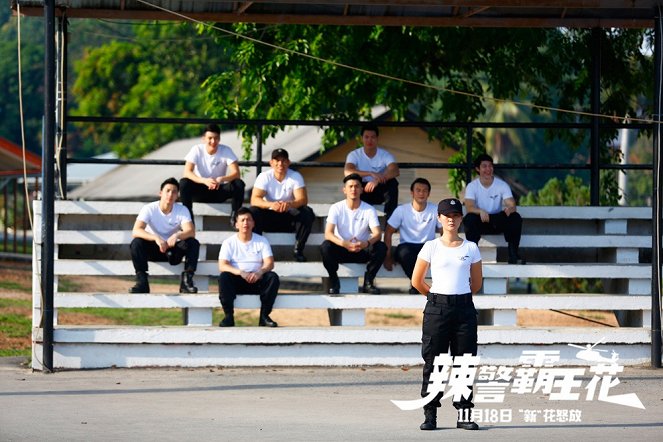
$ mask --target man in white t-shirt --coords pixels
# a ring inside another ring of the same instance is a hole
[[[136,275],[136,284],[130,289],[130,293],[149,293],[148,268],[148,261],[166,261],[173,265],[177,265],[185,258],[184,272],[181,273],[180,293],[198,293],[193,281],[193,277],[197,267],[199,252],[199,243],[195,238],[195,230],[189,211],[181,204],[176,202],[178,197],[179,185],[178,181],[171,177],[161,184],[159,196],[159,201],[147,204],[140,211],[133,226],[132,235],[133,239],[130,245],[132,260]]]
[[[263,236],[252,232],[255,224],[251,213],[248,208],[242,207],[237,210],[236,225],[238,233],[223,241],[219,255],[219,297],[225,316],[218,326],[223,327],[231,327],[235,325],[234,316],[234,301],[238,293],[260,294],[261,307],[258,326],[277,327],[277,323],[269,317],[278,293],[280,282],[278,275],[273,271],[274,265],[274,259],[270,244]]]
[[[231,224],[234,225],[233,220],[236,210],[241,207],[244,197],[245,183],[241,180],[237,157],[229,146],[220,144],[220,127],[215,124],[210,124],[205,127],[203,138],[203,143],[194,145],[185,157],[185,163],[183,177],[180,181],[182,203],[189,209],[193,221],[192,202],[222,203],[231,198]]]
[[[344,171],[345,176],[355,173],[359,174],[362,179],[363,189],[360,200],[372,205],[384,203],[385,218],[388,219],[398,205],[398,183],[396,179],[400,174],[399,167],[393,155],[384,149],[378,147],[379,128],[373,124],[366,124],[361,129],[361,134],[363,146],[352,151],[347,156]]]
[[[306,261],[303,251],[311,230],[315,215],[312,209],[307,205],[308,201],[307,192],[303,178],[300,173],[289,168],[290,164],[288,152],[284,149],[279,148],[272,151],[270,163],[270,170],[260,173],[256,179],[252,192],[250,209],[256,224],[254,232],[261,234],[265,231],[274,232],[295,232],[295,242],[293,250],[295,260],[299,262]]]
[[[508,263],[513,264],[525,264],[524,260],[519,256],[519,247],[522,229],[522,218],[517,211],[516,202],[508,184],[500,178],[494,176],[493,158],[486,154],[481,154],[474,160],[474,166],[479,176],[467,185],[465,192],[465,204],[467,213],[464,218],[463,222],[466,238],[478,244],[482,234],[492,234],[503,233],[508,245]]]
[[[340,290],[340,281],[337,273],[340,263],[367,263],[362,289],[363,293],[380,294],[380,289],[376,287],[374,283],[375,277],[384,260],[386,253],[386,245],[381,240],[381,231],[376,210],[370,205],[360,200],[362,189],[362,183],[361,176],[357,174],[349,174],[343,180],[343,191],[346,196],[345,200],[333,204],[329,210],[324,234],[325,240],[320,246],[323,263],[329,275],[329,294],[338,294]]]
[[[395,263],[399,263],[410,281],[418,254],[425,242],[434,239],[441,226],[435,204],[428,202],[431,188],[430,182],[424,178],[416,178],[410,186],[412,201],[398,206],[387,222],[384,241],[387,247],[387,254],[385,259],[384,267],[391,272]],[[400,241],[396,249],[392,248],[392,237],[398,230],[400,237]],[[420,294],[412,285],[409,290],[409,294]]]

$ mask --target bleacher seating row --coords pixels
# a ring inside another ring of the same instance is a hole
[[[474,298],[486,331],[502,327],[515,327],[517,309],[618,310],[621,325],[628,327],[650,327],[651,264],[646,263],[651,245],[651,209],[618,207],[520,207],[525,224],[521,247],[528,261],[528,265],[509,265],[501,261],[506,244],[500,236],[486,236],[479,243],[484,261],[484,283],[482,293]],[[228,204],[195,204],[197,237],[201,243],[200,261],[195,281],[201,292],[195,295],[168,293],[135,294],[121,293],[69,293],[58,290],[58,278],[62,276],[89,275],[100,276],[131,276],[134,272],[128,253],[133,221],[144,202],[111,202],[55,201],[55,309],[64,308],[82,307],[131,308],[185,308],[185,326],[166,333],[182,345],[199,345],[200,332],[207,336],[203,340],[216,341],[215,332],[228,337],[227,331],[212,328],[212,309],[220,307],[215,284],[210,288],[209,279],[218,277],[217,253],[220,243],[231,234],[228,223],[230,208]],[[278,297],[275,309],[327,309],[331,325],[339,325],[355,330],[356,337],[366,335],[365,315],[366,309],[421,309],[425,303],[425,297],[395,291],[381,295],[366,295],[357,293],[364,265],[346,264],[339,269],[342,295],[329,297],[321,292],[302,294],[285,294]],[[307,263],[292,262],[289,255],[278,253],[279,248],[290,251],[295,235],[288,233],[266,233],[277,258],[275,270],[283,280],[305,279],[325,282],[327,274],[320,261],[318,247],[323,237],[322,230],[329,205],[311,205],[318,218],[306,249]],[[598,278],[604,280],[607,294],[544,294],[530,295],[509,293],[511,281],[530,278]],[[97,346],[102,335],[89,334],[93,326],[55,326],[55,348],[64,352],[73,351],[67,340],[86,332]],[[41,298],[39,292],[39,281],[35,279],[33,298],[34,349],[40,348]],[[164,263],[150,263],[150,275],[178,275],[182,268]],[[380,269],[378,283],[398,280],[407,287],[402,270],[398,267],[392,272]],[[120,335],[138,347],[145,328],[127,328]],[[259,308],[259,301],[256,295],[239,295],[236,308]],[[276,336],[287,335],[287,323],[273,336],[275,346],[284,344]],[[34,247],[34,264],[37,269],[40,249]],[[35,204],[36,223],[40,222],[40,204]],[[62,364],[72,363],[60,353]],[[256,330],[236,333],[264,333]],[[212,360],[203,358],[197,364]]]

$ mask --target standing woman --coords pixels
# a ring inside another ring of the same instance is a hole
[[[422,389],[421,393],[422,397],[427,396],[430,376],[434,369],[435,356],[449,352],[451,356],[460,356],[466,353],[477,355],[477,313],[472,300],[472,294],[477,292],[482,286],[482,265],[480,252],[476,243],[462,239],[457,233],[462,222],[462,203],[457,199],[451,198],[440,201],[438,205],[438,218],[442,225],[442,237],[426,242],[418,255],[412,278],[412,285],[427,298],[422,327],[422,356],[424,360]],[[478,430],[478,425],[469,418],[474,406],[471,395],[453,403],[458,412],[457,429]],[[436,430],[437,409],[443,392],[438,392],[432,400],[424,406],[425,421],[420,426],[421,430]],[[425,277],[430,267],[432,278],[432,286],[425,282]]]

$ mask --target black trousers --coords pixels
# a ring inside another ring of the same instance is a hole
[[[467,214],[463,219],[463,223],[466,239],[477,243],[483,234],[494,234],[503,233],[507,243],[512,244],[518,247],[520,242],[523,221],[521,216],[517,211],[508,216],[502,211],[489,216],[489,222],[485,223],[481,221],[480,215],[472,213]]]
[[[292,209],[286,212],[281,213],[252,206],[249,209],[253,216],[255,222],[254,233],[262,234],[264,231],[273,232],[295,232],[296,241],[295,248],[300,251],[303,251],[304,246],[310,234],[315,217],[313,210],[308,206],[303,206],[297,209]]]
[[[471,293],[464,295],[428,295],[429,300],[425,306],[422,330],[422,356],[424,361],[421,397],[427,396],[430,377],[434,369],[434,361],[436,356],[450,352],[450,356],[460,356],[466,353],[477,355],[477,312],[472,301]],[[472,394],[467,398],[463,398],[459,401],[454,401],[453,404],[456,409],[464,409],[473,408]],[[423,408],[440,407],[440,400],[443,396],[443,392],[438,392],[433,400]]]
[[[396,208],[398,204],[398,182],[394,177],[384,183],[379,184],[372,192],[362,192],[360,199],[365,202],[372,205],[379,204],[384,204],[385,217],[388,219]],[[364,188],[367,183],[363,183]]]
[[[324,267],[328,272],[330,276],[336,275],[339,267],[339,263],[367,263],[366,272],[366,277],[369,281],[373,281],[384,261],[387,249],[385,243],[381,241],[377,242],[358,252],[351,252],[343,247],[339,246],[328,240],[324,240],[320,247]]]
[[[402,243],[397,246],[395,253],[393,255],[394,260],[402,266],[403,270],[409,279],[411,280],[417,257],[424,244],[408,243]]]
[[[159,262],[168,262],[172,265],[177,265],[186,257],[185,270],[195,272],[197,268],[197,264],[199,256],[199,250],[200,246],[199,241],[194,238],[190,238],[177,242],[175,246],[162,253],[157,245],[154,241],[150,241],[140,238],[134,238],[130,244],[131,254],[133,265],[136,272],[148,272],[148,261]]]
[[[240,276],[227,272],[222,272],[219,277],[218,281],[219,289],[219,298],[223,308],[226,313],[232,313],[234,310],[234,303],[237,293],[256,294],[260,294],[261,305],[261,309],[265,315],[271,313],[280,285],[280,280],[277,274],[273,271],[269,271],[263,275],[261,279],[255,283],[249,283]]]
[[[192,206],[193,202],[221,203],[231,198],[231,206],[233,213],[241,207],[244,199],[245,183],[240,179],[233,180],[229,183],[224,183],[215,190],[210,190],[206,185],[195,182],[183,177],[180,181],[180,199],[183,205],[189,209],[193,221],[193,215]]]

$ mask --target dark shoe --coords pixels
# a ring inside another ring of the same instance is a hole
[[[219,327],[234,327],[235,325],[234,317],[235,316],[226,314],[226,315],[223,320],[219,323]]]
[[[328,293],[331,295],[336,295],[340,293],[340,281],[337,275],[333,275],[332,277],[330,274],[329,279],[329,288]]]
[[[436,419],[437,417],[437,406],[432,408],[424,408],[424,414],[425,418],[424,422],[420,426],[420,430],[427,430],[425,431],[435,430],[437,427]]]
[[[408,291],[409,294],[420,294],[418,290],[412,286],[411,286],[409,290]]]
[[[519,257],[518,246],[510,243],[508,245],[508,252],[509,256],[508,261],[509,264],[522,264],[522,265],[526,264],[525,260]]]
[[[374,285],[374,281],[370,280],[365,276],[364,278],[364,282],[362,288],[362,292],[375,295],[381,294],[381,290]]]
[[[293,253],[294,259],[298,262],[306,262],[307,260],[302,251],[300,250],[295,249]]]
[[[181,276],[181,280],[179,292],[182,293],[186,293],[193,294],[198,292],[198,288],[194,286],[193,280],[194,272],[182,272]]]
[[[235,229],[236,219],[237,218],[236,211],[232,209],[229,219],[230,228]]]
[[[274,327],[278,327],[278,324],[274,321],[267,315],[261,315],[259,321],[259,326]]]
[[[472,421],[465,422],[459,421],[457,423],[457,428],[467,430],[479,430],[479,425]]]
[[[150,289],[148,279],[147,272],[136,272],[136,284],[129,289],[129,293],[136,293],[134,294],[143,293],[150,293]]]

